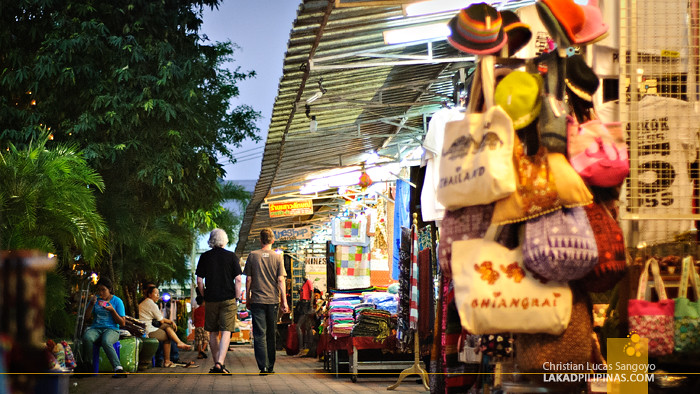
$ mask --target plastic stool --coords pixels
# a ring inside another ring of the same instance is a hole
[[[93,345],[93,371],[95,374],[99,373],[100,352],[101,346],[100,346],[95,343]],[[121,345],[119,341],[116,341],[113,346],[116,352],[118,359],[120,356],[120,351]]]

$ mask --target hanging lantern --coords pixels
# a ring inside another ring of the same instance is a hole
[[[364,190],[368,187],[373,183],[371,179],[368,174],[367,174],[363,164],[362,169],[362,171],[360,176],[358,185]]]

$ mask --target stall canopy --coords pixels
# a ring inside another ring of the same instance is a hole
[[[237,254],[245,258],[251,250],[259,248],[258,234],[262,228],[287,228],[325,224],[344,200],[338,195],[336,186],[308,185],[308,181],[324,171],[336,169],[347,172],[366,162],[370,168],[389,163],[399,163],[420,146],[427,127],[426,117],[453,99],[453,79],[464,75],[458,70],[468,70],[473,64],[474,57],[454,50],[443,37],[425,39],[408,43],[385,44],[385,31],[398,31],[399,41],[410,33],[401,29],[446,23],[455,14],[455,10],[408,17],[403,6],[369,6],[349,7],[337,6],[334,0],[304,0],[300,6],[290,36],[277,96],[274,104],[259,178],[244,217],[236,250]],[[269,203],[311,198],[313,213],[294,216],[269,217]],[[504,1],[491,4],[499,8],[516,8],[533,1]]]

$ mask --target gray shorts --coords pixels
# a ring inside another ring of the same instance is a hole
[[[206,304],[204,329],[209,332],[227,331],[232,332],[235,330],[236,326],[238,307],[235,299],[232,299],[219,302],[213,302],[207,301]]]

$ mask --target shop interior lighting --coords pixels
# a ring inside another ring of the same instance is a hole
[[[379,154],[375,151],[373,150],[369,152],[364,154],[362,160],[367,164],[373,164],[379,162],[381,158]]]
[[[304,184],[300,189],[300,194],[305,195],[314,194],[318,192],[324,191],[331,188],[327,184],[315,183]]]
[[[436,41],[448,37],[451,33],[446,21],[444,22],[436,23],[405,28],[388,30],[383,32],[384,41],[386,45],[423,41]]]
[[[418,16],[454,11],[456,14],[456,11],[475,3],[483,2],[483,0],[430,0],[409,4],[404,7],[404,14],[407,16]]]
[[[166,292],[167,293],[163,293],[161,298],[163,302],[167,303],[168,302],[171,300],[171,296],[170,294]]]
[[[338,168],[317,174],[313,177],[307,177],[308,182],[303,185],[300,189],[300,194],[310,194],[331,189],[357,185],[360,176],[363,172],[359,166],[353,166],[345,168]],[[391,181],[397,178],[396,174],[400,171],[400,167],[399,163],[388,163],[383,165],[371,167],[366,169],[366,173],[377,183]]]

